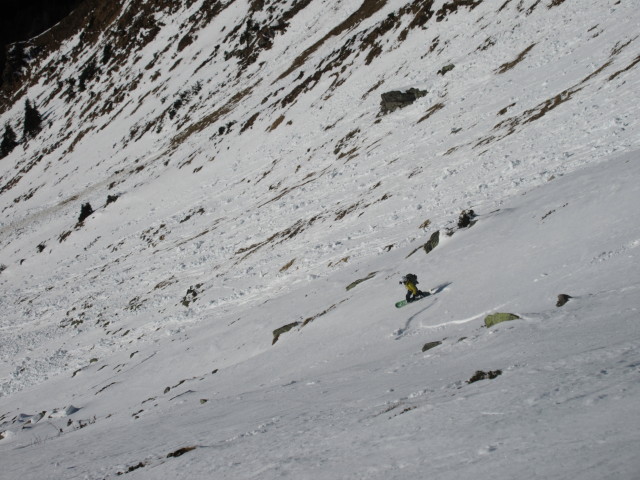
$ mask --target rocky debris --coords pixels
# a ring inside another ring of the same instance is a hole
[[[127,473],[130,473],[141,468],[143,468],[147,465],[144,464],[146,463],[140,462],[138,464],[130,466],[125,472],[119,472],[117,473],[119,476]]]
[[[190,446],[186,447],[183,447],[175,451],[168,454],[167,453],[167,458],[173,458],[181,456],[197,448],[196,446]]]
[[[569,300],[569,299],[574,298],[569,295],[565,294],[562,294],[558,295],[558,300],[556,304],[556,307],[561,307],[565,305]]]
[[[191,303],[196,301],[197,297],[200,292],[200,287],[202,287],[202,284],[197,284],[194,286],[190,286],[187,291],[181,302],[183,306],[188,307]]]

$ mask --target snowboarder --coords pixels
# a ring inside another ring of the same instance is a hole
[[[399,283],[404,285],[407,289],[406,300],[407,302],[411,302],[427,296],[428,294],[418,289],[416,285],[419,283],[416,275],[409,273],[402,277],[402,279]]]

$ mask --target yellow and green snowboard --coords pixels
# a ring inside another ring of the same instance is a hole
[[[407,302],[407,300],[403,300],[395,303],[396,308],[400,308],[405,306],[409,303],[413,303],[420,300],[421,299],[430,296],[433,292],[434,294],[434,290],[432,290],[427,292],[423,292],[424,295],[418,298],[411,301],[412,302]]]

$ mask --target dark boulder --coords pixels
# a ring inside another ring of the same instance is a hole
[[[572,297],[569,295],[565,294],[562,294],[558,295],[558,300],[556,304],[556,307],[561,307],[565,305]]]
[[[81,210],[80,214],[78,218],[78,225],[79,225],[83,224],[84,220],[94,213],[94,211],[91,205],[87,201],[87,203],[81,205]]]
[[[444,76],[447,73],[455,68],[456,67],[452,64],[447,64],[449,65],[444,66],[439,70],[438,70],[437,74]]]
[[[440,232],[436,230],[431,236],[429,240],[423,247],[425,251],[426,254],[430,253],[439,243],[440,236]]]
[[[422,348],[422,352],[424,352],[431,349],[436,347],[442,344],[442,342],[440,341],[432,341],[434,342],[429,342],[425,344]]]
[[[488,328],[500,323],[507,321],[515,320],[520,318],[519,316],[511,313],[494,313],[496,314],[488,315],[485,319],[485,326]]]
[[[289,331],[300,324],[299,322],[295,322],[288,324],[278,328],[273,331],[273,338],[272,345],[276,343],[278,340],[280,335]]]
[[[424,97],[428,92],[425,90],[421,90],[414,88],[403,91],[392,91],[381,94],[381,113],[386,114],[394,111],[399,108],[403,108],[413,103],[419,98]]]
[[[469,384],[482,380],[489,379],[491,380],[496,378],[502,374],[502,370],[498,370],[486,372],[478,370],[467,382]]]
[[[475,212],[471,209],[462,211],[459,217],[458,222],[458,228],[466,228],[472,226],[477,222],[474,220],[476,216]]]
[[[415,253],[420,249],[424,249],[425,253],[428,254],[439,244],[440,235],[440,231],[435,231],[430,237],[428,242],[416,248],[408,254],[406,258],[408,258]]]

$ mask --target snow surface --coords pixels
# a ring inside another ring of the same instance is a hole
[[[368,32],[407,2],[389,1],[371,17],[323,43],[296,72],[279,79],[292,62],[359,7],[354,1],[312,1],[246,71],[210,51],[248,14],[246,2],[232,2],[183,50],[167,49],[202,3],[155,15],[164,25],[155,40],[127,59],[113,75],[104,73],[70,104],[43,78],[27,93],[46,114],[46,126],[39,136],[0,161],[0,286],[0,433],[1,477],[9,479],[138,478],[480,479],[499,478],[582,479],[640,479],[640,227],[637,221],[640,181],[639,75],[637,64],[640,18],[636,2],[614,1],[486,1],[410,32],[401,43],[396,29],[382,37],[382,53],[370,64],[354,53],[336,78],[327,75],[290,105],[281,105],[302,70],[308,76],[353,36]],[[144,73],[122,108],[90,117],[85,108],[97,94],[129,81]],[[412,86],[429,92],[410,106],[379,117],[379,93]],[[199,83],[201,87],[188,107],[136,139],[132,132],[159,116],[177,95]],[[405,295],[397,280],[408,271],[418,274],[421,288],[437,288],[439,293],[398,310],[393,305]],[[250,86],[251,92],[211,124],[189,129]],[[522,318],[485,329],[484,316],[498,312],[515,313]],[[17,127],[24,103],[22,96],[0,119]],[[478,216],[471,228],[457,229],[458,213],[471,207]],[[72,79],[101,45],[63,71]],[[96,212],[76,228],[81,203],[92,203]],[[534,44],[522,61],[503,74],[495,71]],[[419,247],[440,230],[440,244],[427,255]],[[502,372],[497,378],[468,383],[478,370]],[[50,55],[52,62],[76,46],[78,36]],[[274,342],[273,330],[298,322]],[[572,296],[565,306],[555,307],[559,293]],[[449,63],[456,67],[444,76],[435,72]],[[255,112],[260,114],[251,127],[242,128]],[[109,194],[119,195],[116,202],[104,205]],[[426,342],[443,342],[423,352]],[[218,131],[235,121],[226,135]]]

